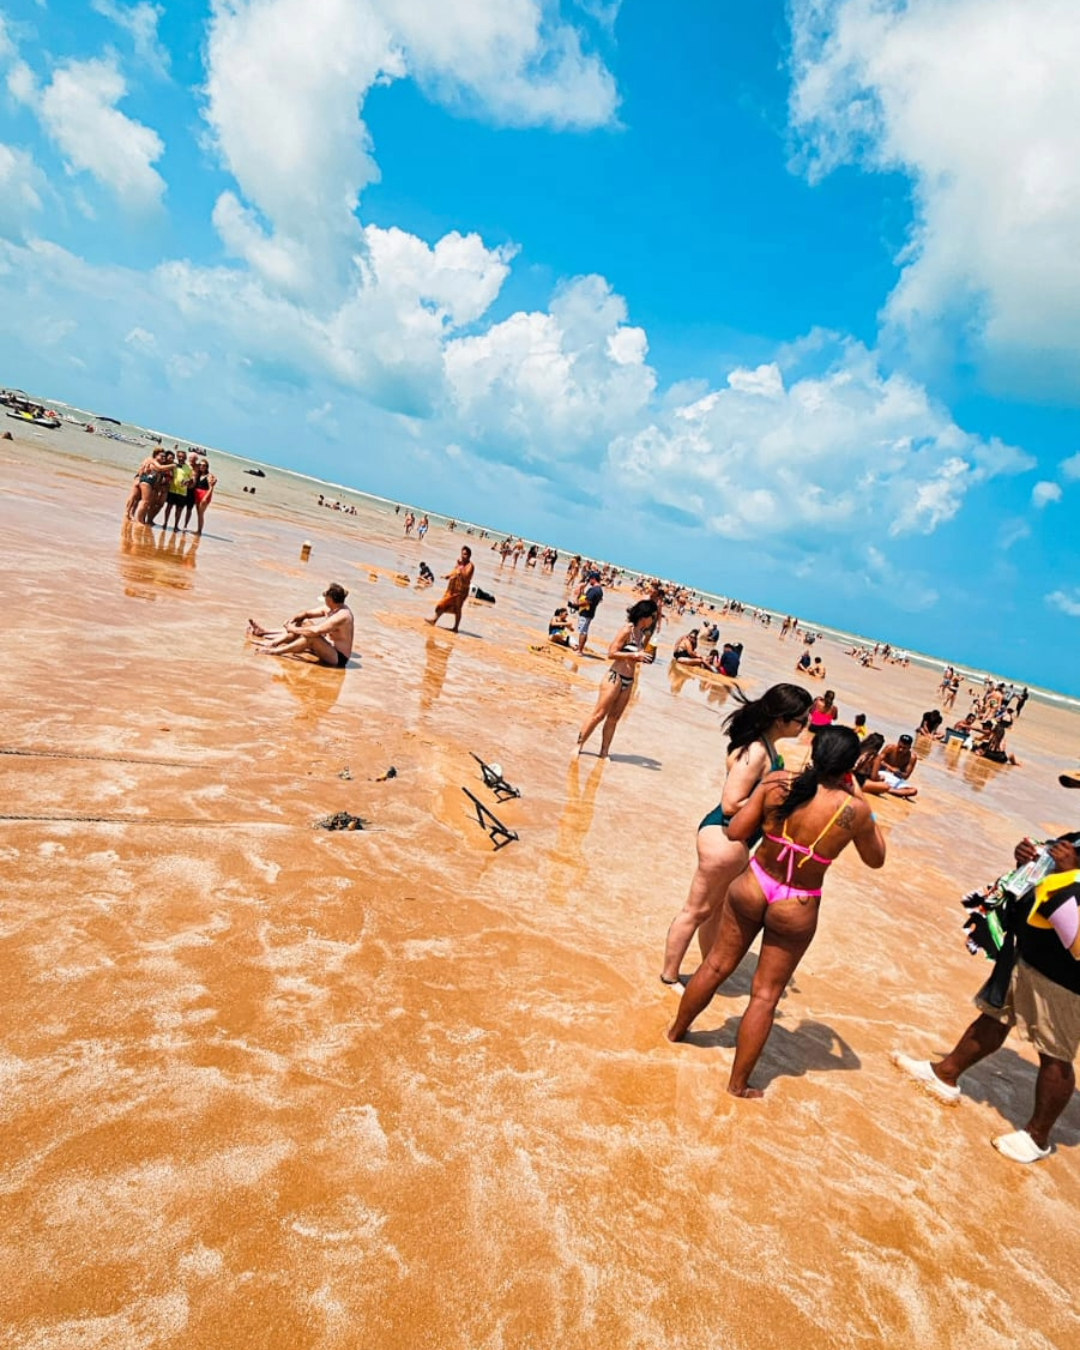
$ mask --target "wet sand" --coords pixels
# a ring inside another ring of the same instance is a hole
[[[736,1102],[723,1091],[754,961],[745,962],[682,1047],[663,1040],[676,1000],[657,980],[664,934],[692,876],[695,824],[719,795],[724,691],[669,672],[670,628],[616,736],[611,763],[571,753],[605,667],[530,649],[562,595],[562,578],[505,569],[475,541],[478,583],[499,597],[494,607],[469,603],[459,636],[424,626],[439,594],[394,584],[422,558],[445,573],[464,539],[436,528],[422,545],[400,539],[394,516],[274,513],[272,480],[251,500],[223,482],[200,543],[120,525],[129,473],[6,442],[0,448],[5,644],[2,778],[0,946],[3,1104],[0,1344],[41,1350],[212,1347],[350,1348],[685,1347],[1062,1347],[1080,1342],[1071,1292],[1078,1256],[1080,1107],[1074,1099],[1058,1128],[1056,1156],[1027,1170],[998,1157],[989,1138],[1026,1121],[1034,1072],[1031,1048],[1018,1039],[967,1077],[962,1107],[945,1109],[905,1082],[887,1060],[890,1047],[942,1052],[971,1017],[968,1001],[990,966],[964,952],[958,896],[1001,871],[1017,836],[1078,823],[1080,800],[1055,785],[1077,742],[1072,714],[1030,702],[1009,741],[1024,767],[1003,769],[935,744],[917,771],[920,801],[880,803],[891,855],[882,873],[846,854],[830,874],[818,936],[788,992],[756,1077],[764,1102]],[[344,674],[260,656],[242,638],[249,613],[269,624],[313,601],[330,579],[350,587],[360,656]],[[938,681],[923,670],[867,671],[825,648],[841,711],[891,734],[913,727]],[[745,621],[723,626],[746,644],[745,688],[790,677],[799,648]],[[497,853],[469,815],[466,784],[521,836]],[[500,763],[523,797],[499,807],[483,788],[470,751]],[[328,834],[311,823],[343,808],[371,822],[364,833]],[[609,594],[593,629],[600,648],[615,629],[627,598]]]

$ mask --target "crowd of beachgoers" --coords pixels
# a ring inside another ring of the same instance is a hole
[[[577,731],[576,754],[581,755],[599,730],[598,757],[607,760],[620,721],[630,705],[640,667],[655,662],[661,628],[677,629],[670,658],[673,678],[697,677],[725,685],[735,706],[722,723],[728,742],[721,801],[702,819],[697,834],[697,864],[686,901],[669,926],[660,979],[681,996],[668,1039],[679,1042],[759,937],[761,944],[748,1007],[739,1027],[728,1090],[738,1097],[761,1097],[749,1080],[771,1030],[777,1004],[814,936],[828,868],[850,845],[868,868],[883,867],[887,849],[873,804],[882,796],[913,802],[920,790],[913,779],[920,757],[934,740],[953,742],[994,763],[1016,765],[1004,738],[1028,702],[1029,690],[989,680],[968,687],[972,708],[949,725],[941,708],[929,708],[914,728],[889,740],[861,710],[845,725],[819,648],[820,634],[789,614],[773,640],[801,645],[792,674],[818,685],[818,694],[796,682],[780,682],[753,696],[739,684],[745,642],[721,641],[721,621],[748,617],[769,631],[774,616],[731,599],[717,605],[686,587],[574,554],[562,578],[564,595],[548,623],[547,641],[531,648],[577,658],[599,657],[587,647],[592,624],[609,591],[622,588],[632,600],[609,643],[595,706]],[[1017,846],[1018,865],[1041,859],[1042,873],[1027,891],[1031,913],[1042,911],[1036,939],[1023,919],[1016,920],[1016,959],[997,1005],[980,996],[979,1015],[950,1056],[935,1064],[895,1052],[896,1065],[944,1101],[956,1098],[958,1075],[998,1047],[1018,1021],[1041,1054],[1034,1113],[1027,1127],[993,1141],[1004,1155],[1024,1163],[1047,1156],[1050,1129],[1069,1096],[1061,1092],[1080,1044],[1080,857],[1070,836],[1038,846],[1026,839]],[[163,526],[186,530],[195,510],[200,531],[216,480],[204,455],[159,447],[140,466],[125,509],[128,517],[150,527],[164,507]],[[265,654],[306,659],[344,671],[353,653],[355,623],[345,588],[334,581],[323,591],[322,604],[298,612],[274,629],[249,620],[248,637]],[[461,544],[429,624],[449,618],[456,633],[467,601],[493,602],[495,597],[476,585],[472,544]],[[558,550],[508,534],[489,545],[498,558],[495,575],[518,566],[554,576]],[[862,667],[907,666],[909,655],[884,643],[846,650]],[[936,688],[943,708],[951,711],[964,679],[948,666]],[[430,518],[405,507],[404,538],[423,543],[430,531]],[[806,757],[798,770],[787,769],[780,745],[793,739],[802,743]],[[686,977],[681,966],[696,935],[702,960]],[[430,586],[436,578],[426,561],[418,560],[416,586]],[[462,532],[478,542],[489,535],[468,525]],[[349,510],[320,495],[319,506]],[[1052,932],[1057,948],[1047,948],[1044,930]],[[452,537],[459,523],[450,519],[444,529]]]

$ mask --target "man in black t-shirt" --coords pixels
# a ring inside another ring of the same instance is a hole
[[[604,593],[600,584],[600,572],[594,570],[587,572],[585,585],[579,595],[577,608],[578,620],[578,632],[577,651],[580,653],[584,651],[591,621],[595,616],[597,608],[604,598]]]
[[[995,1007],[978,994],[974,1002],[981,1012],[949,1054],[935,1064],[894,1051],[892,1061],[942,1101],[954,1103],[960,1099],[959,1075],[1002,1047],[1010,1029],[1018,1023],[1040,1054],[1033,1112],[1025,1128],[993,1139],[994,1146],[1006,1157],[1023,1164],[1037,1161],[1050,1153],[1049,1133],[1075,1091],[1074,1061],[1080,1048],[1080,942],[1077,932],[1077,902],[1080,898],[1080,835],[1071,835],[1044,846],[1054,861],[1054,871],[1045,884],[1023,898],[1024,918],[1017,935],[1017,959],[1002,1008]],[[1040,850],[1027,838],[1014,849],[1018,866],[1036,859]]]

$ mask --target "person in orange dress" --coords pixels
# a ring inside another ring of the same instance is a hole
[[[444,576],[448,583],[445,593],[436,606],[434,617],[426,621],[434,626],[443,614],[450,614],[454,615],[453,632],[458,632],[464,604],[470,589],[474,572],[474,565],[471,561],[471,549],[467,546],[463,546],[456,564],[450,573]]]

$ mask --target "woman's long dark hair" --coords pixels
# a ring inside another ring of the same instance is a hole
[[[738,690],[733,691],[734,700],[740,704],[724,721],[723,726],[729,738],[728,752],[743,748],[760,739],[775,722],[787,720],[794,721],[806,717],[814,699],[807,690],[787,682],[771,686],[759,699],[749,700]]]
[[[861,751],[854,770],[859,773],[868,773],[873,764],[874,760],[885,744],[884,734],[875,732],[868,735],[861,743]]]
[[[842,726],[833,726],[822,729],[815,737],[811,753],[811,763],[793,781],[784,802],[777,807],[774,813],[777,818],[783,820],[814,797],[823,779],[839,777],[852,771],[860,755],[862,744],[853,729]]]
[[[658,608],[655,602],[650,599],[642,599],[627,609],[627,619],[636,626],[647,618],[656,618],[658,614]]]

